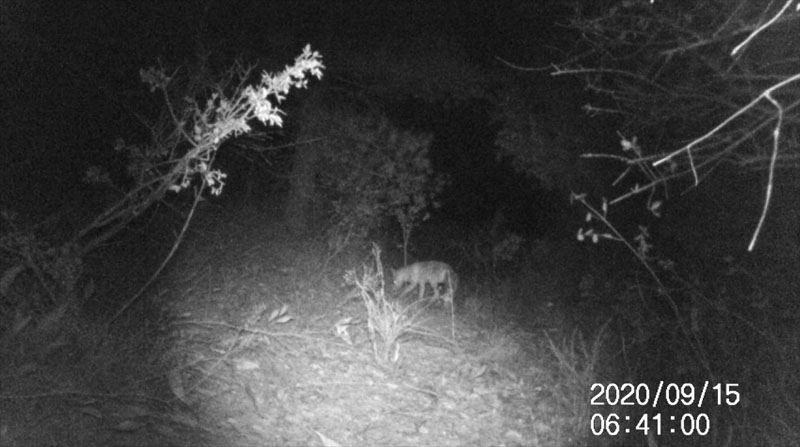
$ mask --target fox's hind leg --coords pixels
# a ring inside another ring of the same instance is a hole
[[[439,281],[435,281],[431,283],[432,288],[434,292],[433,303],[438,302],[439,298]]]

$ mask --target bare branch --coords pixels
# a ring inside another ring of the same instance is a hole
[[[791,5],[795,0],[787,0],[783,7],[767,22],[760,26],[749,35],[743,42],[738,45],[731,51],[731,55],[735,55],[745,46],[759,34],[767,28],[774,24],[786,11]],[[798,3],[797,9],[800,10],[800,3]]]

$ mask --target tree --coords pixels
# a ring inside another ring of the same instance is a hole
[[[12,230],[0,238],[0,255],[15,265],[2,274],[2,284],[5,288],[21,270],[19,265],[32,270],[54,305],[60,295],[70,298],[80,273],[81,259],[118,233],[155,204],[164,200],[168,193],[179,193],[188,189],[193,189],[195,206],[206,189],[213,194],[221,194],[227,175],[214,167],[214,160],[223,142],[251,131],[250,122],[255,119],[267,125],[282,126],[282,116],[278,105],[292,88],[306,87],[307,76],[321,77],[323,67],[320,55],[307,45],[292,65],[277,73],[263,72],[259,81],[252,83],[251,74],[255,67],[236,63],[221,73],[215,81],[179,76],[179,69],[167,74],[163,67],[140,70],[141,80],[163,100],[163,109],[152,122],[142,118],[142,122],[149,131],[151,140],[142,144],[131,144],[119,139],[113,149],[126,155],[128,180],[125,184],[114,184],[106,169],[92,166],[86,173],[85,182],[116,188],[120,191],[120,197],[59,246],[53,246],[34,231],[16,226],[13,213],[4,211],[3,215]],[[188,226],[191,212],[185,221]]]
[[[314,154],[306,156],[306,162],[313,161],[306,171],[304,189],[309,188],[322,204],[317,211],[318,217],[331,217],[327,224],[327,240],[333,256],[351,244],[366,243],[368,236],[388,218],[395,217],[401,225],[406,245],[412,231],[436,204],[435,198],[442,188],[444,179],[434,174],[427,152],[433,137],[427,134],[400,129],[385,116],[376,110],[363,111],[353,106],[338,105],[307,107],[302,114],[299,137],[307,148],[303,149]],[[331,204],[327,209],[323,204]]]
[[[546,188],[566,192],[576,189],[586,181],[585,177],[590,171],[576,169],[580,153],[584,147],[581,143],[578,130],[574,124],[564,122],[563,117],[564,111],[543,110],[535,104],[541,94],[523,84],[530,82],[524,79],[509,79],[504,85],[502,92],[495,101],[496,118],[502,125],[494,141],[499,149],[498,156],[510,160],[512,165],[516,170],[537,181]]]
[[[648,194],[649,209],[656,203],[655,191],[665,192],[668,184],[686,178],[696,186],[723,163],[741,170],[765,170],[767,177],[762,213],[747,248],[753,250],[771,205],[776,174],[800,169],[800,64],[795,53],[800,43],[800,33],[796,32],[800,18],[795,0],[762,2],[734,1],[685,2],[620,0],[585,7],[581,2],[572,2],[574,14],[568,25],[579,38],[568,60],[556,66],[552,74],[581,76],[589,90],[599,95],[601,103],[585,105],[586,112],[594,115],[613,114],[621,119],[622,154],[597,155],[624,163],[621,178],[630,178],[634,184],[627,192],[608,202],[610,206],[640,194]],[[783,224],[795,228],[800,227],[800,212],[794,206],[781,210],[789,220]],[[796,238],[792,238],[794,255],[800,253]]]
[[[431,41],[431,35],[440,35],[440,29],[435,33],[418,29],[433,26],[432,23],[407,21],[398,24],[405,38],[401,40],[391,38],[371,40],[357,46],[348,41],[330,41],[331,51],[342,63],[334,69],[327,72],[327,85],[309,97],[298,114],[299,130],[297,137],[298,144],[293,155],[290,190],[286,205],[286,218],[291,228],[301,232],[307,229],[323,192],[314,188],[313,179],[324,173],[318,170],[326,165],[320,163],[318,143],[326,136],[319,127],[320,123],[334,121],[340,102],[355,107],[346,114],[360,108],[360,113],[387,116],[379,109],[390,109],[410,97],[425,104],[456,104],[463,101],[489,97],[488,86],[490,79],[468,56],[462,44],[456,38],[440,37]],[[338,31],[339,25],[333,20],[329,26]],[[329,129],[334,132],[338,124],[331,123]],[[341,12],[339,7],[335,7],[331,14]]]

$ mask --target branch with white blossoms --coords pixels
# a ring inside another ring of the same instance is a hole
[[[226,96],[225,85],[214,85],[214,92],[203,107],[193,102],[181,114],[171,113],[174,123],[180,127],[185,140],[193,146],[181,157],[183,162],[175,163],[172,172],[170,190],[178,192],[190,186],[186,179],[196,173],[200,174],[206,185],[212,186],[212,193],[220,194],[225,174],[211,168],[214,153],[226,139],[238,136],[251,130],[249,123],[252,119],[257,119],[266,125],[281,127],[283,122],[278,104],[284,100],[291,88],[306,88],[308,75],[322,78],[322,56],[307,45],[293,65],[276,74],[264,72],[259,83],[255,85],[240,85],[234,88],[234,93]],[[143,81],[149,83],[152,89],[162,90],[170,111],[174,110],[167,90],[171,79],[162,70],[152,68],[141,73]],[[242,68],[237,66],[233,68],[241,81],[248,77],[253,67]]]
[[[280,115],[282,112],[272,104],[271,97],[279,104],[283,101],[291,88],[307,88],[307,74],[309,74],[321,80],[323,66],[321,62],[321,55],[317,52],[312,50],[308,44],[304,49],[302,54],[296,58],[293,66],[286,66],[283,72],[273,74],[265,71],[262,75],[262,80],[260,85],[254,88],[249,86],[245,89],[244,94],[254,108],[253,115],[263,123],[281,127],[283,123]]]
[[[195,179],[200,178],[201,187],[196,190],[199,195],[207,187],[213,195],[219,195],[224,187],[226,174],[213,167],[215,156],[222,143],[228,139],[251,131],[250,120],[257,119],[265,125],[281,127],[283,113],[278,106],[292,88],[306,88],[308,76],[322,78],[322,56],[307,45],[292,65],[277,73],[264,72],[256,85],[247,84],[254,67],[235,63],[220,75],[212,85],[209,81],[188,79],[179,84],[176,70],[167,75],[163,67],[152,67],[140,71],[141,80],[150,87],[151,92],[160,92],[164,100],[165,110],[156,122],[144,123],[153,138],[148,145],[132,145],[121,141],[116,144],[115,149],[125,153],[130,161],[127,170],[135,185],[126,191],[123,198],[96,217],[94,221],[78,233],[80,239],[95,233],[86,249],[95,246],[119,231],[144,210],[164,197],[167,191],[180,192],[190,187]],[[207,98],[204,103],[195,99],[203,96]]]

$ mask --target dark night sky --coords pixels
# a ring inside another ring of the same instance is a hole
[[[555,42],[552,25],[557,19],[554,8],[541,1],[484,2],[478,1],[399,2],[311,1],[200,1],[132,2],[110,0],[59,3],[57,7],[44,1],[6,3],[8,27],[7,34],[24,46],[25,58],[55,58],[54,64],[74,63],[77,69],[101,73],[126,71],[152,62],[155,57],[182,59],[193,54],[199,40],[210,49],[222,52],[253,54],[281,59],[296,52],[299,45],[310,42],[334,59],[336,50],[370,49],[380,45],[395,46],[420,37],[432,41],[439,37],[456,38],[479,63],[490,63],[493,56],[529,60],[543,54],[544,45]]]

